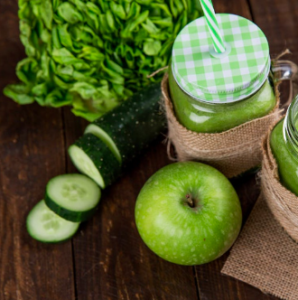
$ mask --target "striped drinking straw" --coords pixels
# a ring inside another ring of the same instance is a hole
[[[217,53],[224,53],[225,51],[224,41],[222,37],[216,17],[212,2],[211,0],[200,0],[204,13],[208,27],[210,33],[213,41],[214,48]]]

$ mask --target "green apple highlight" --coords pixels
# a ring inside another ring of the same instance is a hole
[[[242,220],[242,213],[240,203],[236,192],[230,182],[224,175],[214,168],[204,164],[195,162],[181,162],[169,165],[159,170],[146,182],[137,199],[135,210],[136,225],[141,237],[147,246],[161,258],[174,263],[184,265],[195,265],[207,263],[221,256],[232,246],[240,231]]]

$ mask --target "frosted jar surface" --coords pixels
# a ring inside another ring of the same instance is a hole
[[[251,120],[262,117],[270,113],[276,105],[276,99],[273,87],[268,78],[259,90],[251,96],[243,100],[231,103],[218,104],[216,103],[209,103],[195,99],[184,92],[175,81],[170,66],[169,68],[169,86],[171,98],[174,106],[176,116],[181,124],[190,130],[201,133],[216,133],[228,130]]]

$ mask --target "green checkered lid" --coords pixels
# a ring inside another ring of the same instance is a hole
[[[222,54],[218,54],[214,51],[212,39],[209,33],[205,17],[200,18],[195,20],[182,29],[174,43],[172,53],[172,71],[176,81],[183,91],[196,99],[212,103],[228,103],[237,101],[246,98],[260,89],[267,78],[270,70],[270,61],[268,41],[260,28],[249,20],[239,16],[231,14],[216,14],[219,25],[225,41],[226,48],[226,52]]]

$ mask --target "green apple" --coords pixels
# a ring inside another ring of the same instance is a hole
[[[147,246],[161,258],[174,263],[184,265],[195,265],[207,263],[219,257],[229,249],[236,239],[241,228],[242,214],[240,203],[236,192],[230,182],[221,172],[210,166],[196,162],[179,162],[167,166],[159,170],[146,182],[137,199],[135,210],[136,225],[141,237]]]

